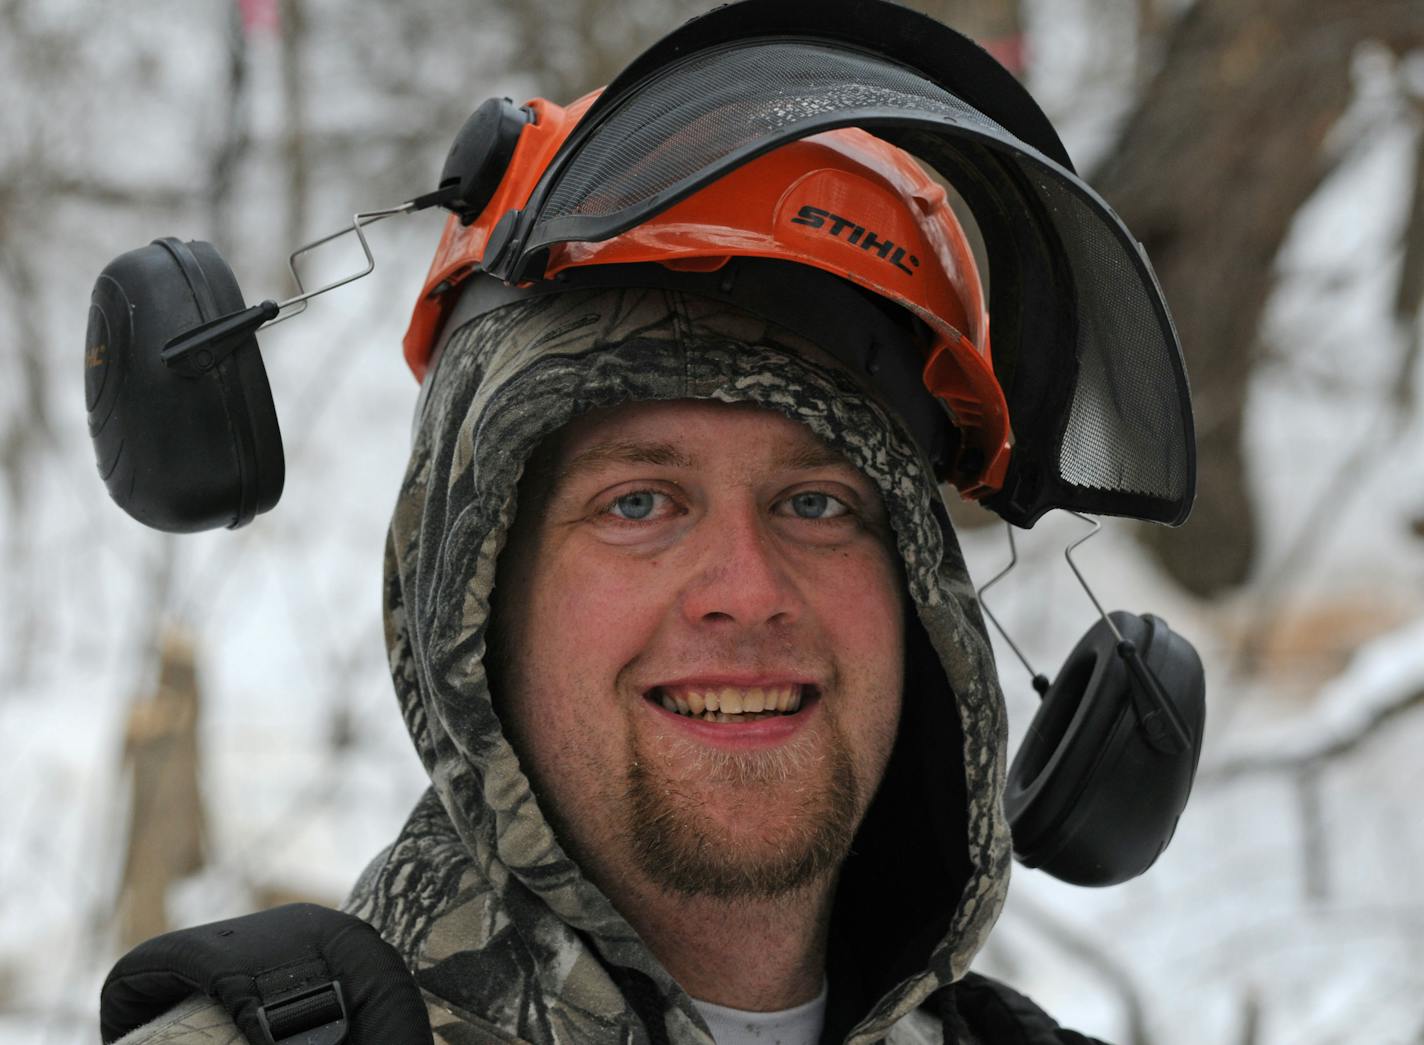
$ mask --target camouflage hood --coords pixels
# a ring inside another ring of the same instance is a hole
[[[464,325],[450,338],[433,379],[388,537],[385,580],[386,630],[391,669],[403,715],[433,784],[396,842],[371,865],[347,905],[400,949],[426,992],[438,1041],[711,1043],[692,1004],[611,904],[565,853],[541,811],[494,711],[483,660],[497,561],[516,510],[516,491],[525,461],[541,439],[581,412],[628,401],[686,398],[755,403],[805,424],[877,483],[890,516],[918,626],[907,628],[906,700],[895,754],[842,873],[832,923],[828,1025],[854,1029],[848,1040],[877,1041],[939,988],[962,977],[998,914],[1008,883],[1009,837],[1001,812],[1005,734],[1003,705],[988,642],[958,546],[933,480],[899,424],[849,376],[807,341],[723,304],[664,290],[579,290],[510,304]]]

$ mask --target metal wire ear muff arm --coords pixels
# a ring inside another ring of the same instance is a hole
[[[1100,521],[1067,509],[1068,514],[1092,526],[1092,530],[1067,546],[1064,553],[1067,563],[1117,641],[1116,651],[1139,684],[1132,692],[1140,724],[1155,747],[1170,753],[1179,753],[1191,746],[1191,736],[1177,708],[1164,692],[1156,677],[1145,664],[1135,643],[1125,637],[1101,604],[1073,559],[1073,551],[1100,532]]]
[[[245,339],[258,331],[304,312],[310,299],[360,279],[374,271],[375,260],[363,230],[364,226],[392,216],[410,213],[440,202],[438,191],[390,208],[354,214],[351,225],[299,247],[289,255],[289,267],[298,290],[298,294],[283,301],[265,300],[240,312],[222,316],[184,332],[168,342],[160,352],[164,364],[186,376],[197,377],[209,371],[244,343]],[[299,257],[352,232],[356,235],[366,261],[365,268],[309,291],[305,289],[297,264]]]
[[[417,199],[393,207],[355,214],[350,226],[296,248],[289,256],[289,268],[299,291],[297,295],[278,303],[279,314],[264,325],[269,326],[293,317],[305,311],[307,302],[312,298],[355,281],[371,273],[375,266],[374,257],[362,227],[392,216],[411,213],[420,208],[421,200]],[[299,257],[352,232],[356,234],[367,263],[362,270],[335,280],[313,290],[306,292],[297,265]],[[292,306],[297,306],[281,315],[279,310],[286,310]]]
[[[533,118],[529,110],[515,107],[506,99],[490,99],[475,111],[460,130],[446,162],[438,188],[393,207],[356,214],[348,227],[297,248],[289,257],[289,266],[299,294],[282,301],[266,300],[243,311],[207,322],[172,339],[160,352],[164,364],[186,376],[195,377],[208,372],[260,329],[302,313],[311,298],[362,278],[374,270],[375,260],[362,227],[388,217],[442,205],[460,215],[467,222],[484,207],[504,172],[523,127]],[[297,258],[350,232],[355,232],[367,262],[363,269],[307,292],[297,267]]]
[[[1033,687],[1041,698],[1049,689],[1050,683],[1048,677],[1035,671],[1023,653],[1004,628],[990,609],[984,596],[987,591],[1016,567],[1018,559],[1012,524],[1005,522],[1011,553],[1011,559],[1005,567],[976,591],[976,596],[985,614],[1001,636],[1007,643],[1032,677]]]
[[[1116,623],[1105,610],[1073,558],[1074,551],[1101,531],[1101,522],[1069,509],[1068,514],[1093,527],[1090,531],[1068,545],[1064,552],[1067,563],[1116,641],[1116,651],[1140,685],[1133,688],[1133,698],[1140,722],[1150,741],[1162,750],[1174,753],[1186,750],[1191,742],[1190,735],[1176,707],[1163,691],[1159,682],[1143,661],[1136,644],[1124,636]],[[1035,691],[1044,696],[1050,687],[1049,678],[1035,671],[1022,651],[1003,627],[988,605],[984,594],[1017,566],[1018,557],[1012,524],[1005,523],[1012,558],[1003,569],[976,591],[983,612],[1031,675]]]

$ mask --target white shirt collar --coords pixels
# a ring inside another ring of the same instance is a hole
[[[741,1010],[692,999],[707,1025],[717,1045],[817,1045],[823,1026],[829,987],[824,983],[816,999],[790,1009],[773,1012],[758,1012]]]

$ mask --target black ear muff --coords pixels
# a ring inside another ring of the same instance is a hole
[[[466,225],[474,222],[491,200],[510,163],[521,132],[532,118],[529,111],[506,98],[491,98],[482,103],[467,119],[456,136],[447,156],[439,181],[442,204],[460,216]]]
[[[87,412],[99,470],[113,499],[139,522],[171,533],[240,526],[276,505],[284,484],[284,457],[271,391],[253,331],[261,317],[255,316],[230,343],[184,368],[164,362],[164,346],[195,328],[245,311],[244,301],[230,268],[209,243],[166,238],[119,256],[100,274],[92,294],[85,356]]]
[[[1121,883],[1146,871],[1169,843],[1190,792],[1200,752],[1205,710],[1203,669],[1195,649],[1154,615],[1142,617],[1118,611],[1110,615],[1126,642],[1122,644],[1102,620],[1082,638],[1047,692],[1010,769],[1005,801],[1018,860],[1072,884],[1100,886]]]
[[[285,467],[275,409],[255,335],[262,325],[292,316],[311,298],[369,274],[375,264],[361,228],[377,220],[441,205],[470,223],[487,207],[509,167],[522,131],[535,118],[532,111],[501,97],[483,102],[462,126],[448,153],[438,188],[399,205],[355,215],[350,228],[300,247],[292,256],[299,294],[281,303],[271,299],[247,308],[231,270],[209,243],[165,238],[116,258],[101,274],[92,293],[86,347],[86,405],[99,471],[116,503],[143,524],[173,533],[239,527],[276,505],[284,485]],[[294,259],[348,231],[359,237],[369,265],[362,271],[309,291],[302,286]]]

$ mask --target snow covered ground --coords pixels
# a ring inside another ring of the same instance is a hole
[[[1196,643],[1207,665],[1210,732],[1198,789],[1168,853],[1147,876],[1117,889],[1087,892],[1023,870],[984,967],[1020,985],[1066,1023],[1116,1042],[1128,1039],[1134,1005],[1153,1043],[1177,1045],[1250,1041],[1417,1043],[1424,1028],[1424,819],[1418,815],[1424,712],[1402,713],[1352,750],[1301,773],[1251,767],[1291,754],[1317,754],[1424,686],[1424,544],[1408,524],[1424,515],[1424,422],[1384,409],[1402,347],[1387,310],[1400,257],[1394,248],[1418,130],[1385,57],[1367,51],[1358,62],[1360,100],[1336,136],[1346,160],[1296,223],[1265,338],[1280,354],[1251,388],[1252,483],[1267,526],[1259,581],[1231,599],[1200,603],[1172,588],[1135,544],[1126,525],[1110,522],[1079,558],[1105,604],[1159,614]],[[182,925],[240,913],[279,891],[337,902],[366,860],[393,835],[423,785],[386,679],[380,624],[380,568],[385,524],[404,463],[414,388],[397,344],[440,224],[428,215],[376,227],[377,273],[314,304],[308,317],[265,334],[263,344],[289,454],[283,503],[244,531],[175,539],[148,533],[112,507],[94,473],[77,385],[88,282],[111,255],[167,232],[71,207],[53,219],[58,245],[45,254],[48,354],[61,377],[53,404],[54,462],[29,496],[44,509],[0,610],[4,635],[36,630],[30,657],[12,656],[0,709],[0,979],[0,1041],[31,1045],[94,1041],[98,983],[116,955],[111,913],[125,844],[124,724],[131,698],[153,687],[151,606],[158,597],[201,649],[203,790],[210,826],[208,869],[170,892],[170,917]],[[1052,673],[1093,617],[1060,552],[1081,524],[1052,516],[1020,539],[1021,567],[995,590],[993,605],[1038,668]],[[181,158],[213,114],[198,103],[185,126],[135,115],[112,132],[114,162],[137,181]],[[1072,38],[1062,35],[1038,74],[1050,103],[1074,87]],[[999,526],[964,535],[974,573],[987,579],[1008,556]],[[1034,707],[1026,676],[1004,647],[1000,661],[1017,740]],[[1243,636],[1268,615],[1277,622],[1265,661],[1249,676],[1236,661]],[[1071,150],[1089,154],[1106,132],[1096,117],[1065,128]],[[203,75],[204,53],[162,70],[177,92]],[[274,292],[271,273],[241,273],[250,300]],[[251,258],[281,230],[244,230]],[[16,506],[1,500],[0,536],[10,536]]]

